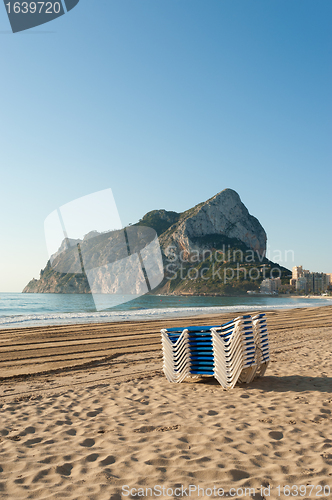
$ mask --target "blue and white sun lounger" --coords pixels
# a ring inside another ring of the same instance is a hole
[[[269,354],[268,337],[265,314],[258,314],[252,318],[250,315],[240,316],[222,325],[206,326],[193,326],[185,328],[178,328],[162,329],[161,333],[163,353],[163,371],[170,382],[182,382],[187,376],[196,377],[202,375],[214,376],[225,389],[233,388],[238,381],[248,383],[258,376],[263,376],[269,363]]]

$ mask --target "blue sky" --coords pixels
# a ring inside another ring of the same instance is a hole
[[[332,4],[329,0],[108,0],[80,0],[78,6],[61,18],[27,32],[12,34],[4,7],[0,9],[1,78],[0,131],[0,208],[1,212],[0,291],[20,291],[32,277],[38,277],[47,260],[43,223],[48,214],[64,203],[105,188],[112,188],[123,225],[136,221],[149,211],[158,207],[182,212],[227,187],[237,191],[250,212],[258,218],[266,231],[271,252],[293,250],[296,261],[280,262],[289,267],[300,264],[313,271],[332,272],[331,199],[332,177],[331,114],[332,108],[331,34]]]

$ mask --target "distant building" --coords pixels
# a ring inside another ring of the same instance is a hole
[[[263,280],[260,286],[260,293],[264,293],[268,294],[277,293],[277,292],[281,285],[281,279],[279,278],[268,278],[264,280]]]
[[[292,279],[290,280],[290,284],[295,287],[296,291],[300,292],[309,293],[319,294],[324,292],[328,289],[332,275],[321,273],[312,273],[308,270],[304,270],[302,266],[294,266],[292,270]]]
[[[294,266],[292,269],[292,278],[293,280],[297,280],[299,278],[303,276],[303,270],[302,266]]]
[[[314,293],[319,293],[326,292],[329,286],[329,278],[327,274],[321,273],[314,273]]]
[[[314,274],[312,273],[307,273],[304,277],[305,280],[306,278],[307,286],[307,293],[314,293]]]
[[[294,279],[296,280],[310,274],[310,271],[308,270],[303,269],[303,267],[301,266],[294,266],[292,269],[292,279]]]
[[[307,287],[307,281],[305,277],[301,277],[297,279],[296,278],[295,283],[296,291],[298,292],[302,292],[307,293],[308,288]]]

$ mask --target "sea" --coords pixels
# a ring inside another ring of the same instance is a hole
[[[86,294],[34,294],[12,293],[0,293],[0,329],[68,324],[147,320],[152,319],[161,319],[208,314],[220,314],[233,312],[235,316],[244,312],[313,307],[319,306],[332,305],[332,300],[328,298],[273,296],[216,297],[200,296],[179,296],[145,295],[135,299],[107,309],[97,311],[92,295]]]

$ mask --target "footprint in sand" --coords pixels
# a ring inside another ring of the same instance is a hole
[[[35,438],[33,439],[28,440],[23,444],[26,446],[31,446],[35,444],[39,443],[44,439],[42,438]]]
[[[68,429],[66,432],[66,434],[73,436],[75,436],[77,432],[75,429]]]
[[[112,464],[115,463],[116,460],[114,456],[107,456],[107,457],[99,463],[103,466],[107,466]]]
[[[94,446],[95,442],[95,440],[93,439],[88,438],[86,439],[81,443],[79,444],[82,446],[86,447],[90,447]]]
[[[272,439],[277,440],[281,440],[283,437],[283,433],[278,431],[272,431],[268,433],[270,434],[269,435]]]
[[[53,463],[58,461],[58,457],[56,456],[49,456],[44,459],[40,460],[40,463],[47,464]]]
[[[243,470],[237,469],[233,469],[226,472],[229,474],[230,474],[233,481],[239,481],[243,479],[246,479],[250,477],[250,474],[247,472]]]
[[[56,467],[56,472],[61,475],[70,476],[73,467],[71,463],[66,463],[64,464]]]
[[[197,463],[201,463],[210,462],[212,459],[211,458],[207,456],[202,456],[204,457],[201,457],[197,459],[196,460]]]
[[[43,478],[49,474],[50,470],[51,469],[43,469],[35,475],[32,481],[34,483],[38,482],[38,481],[43,479]]]
[[[64,425],[71,425],[72,422],[68,420],[63,420],[65,421],[59,420],[58,419],[55,423],[55,425],[61,426]]]
[[[101,413],[103,410],[102,408],[98,408],[94,411],[91,411],[87,413],[87,417],[94,417]]]
[[[84,459],[89,462],[93,462],[97,460],[99,456],[97,453],[94,453],[89,455]]]
[[[25,436],[27,434],[34,434],[35,432],[35,428],[32,426],[28,426],[30,427],[25,428],[25,430],[20,433],[20,436]]]

